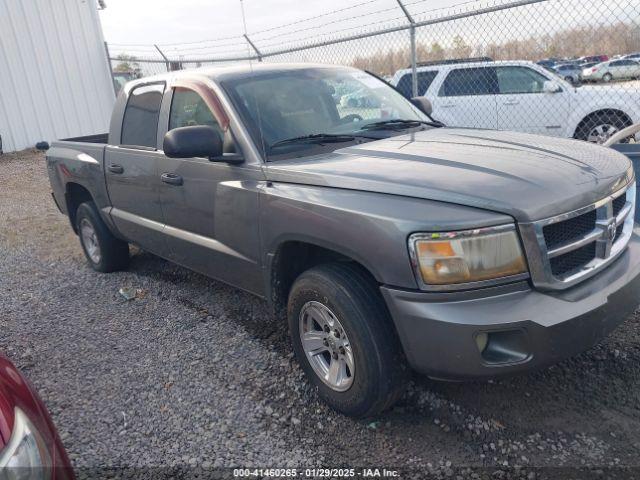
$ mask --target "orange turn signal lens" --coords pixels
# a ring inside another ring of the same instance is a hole
[[[453,232],[442,234],[416,234],[409,239],[413,244],[413,249],[418,271],[425,285],[443,285],[483,281],[520,274],[527,271],[526,263],[515,228],[496,227],[498,228],[464,232]]]

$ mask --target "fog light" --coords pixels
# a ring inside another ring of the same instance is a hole
[[[485,333],[480,333],[476,335],[476,343],[478,348],[485,363],[492,365],[496,365],[511,364],[526,361],[531,357],[526,332],[522,329],[495,331]]]
[[[488,343],[488,334],[486,333],[480,333],[476,335],[475,339],[477,347],[480,353],[482,353],[485,349]]]

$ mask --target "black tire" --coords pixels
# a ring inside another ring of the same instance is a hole
[[[293,284],[288,301],[288,322],[295,355],[310,381],[317,387],[320,397],[332,408],[346,415],[356,417],[366,417],[378,414],[393,405],[402,394],[409,372],[387,309],[375,282],[358,266],[346,263],[331,263],[315,267],[301,274]],[[326,384],[314,370],[305,353],[300,334],[300,313],[307,302],[318,302],[330,309],[343,327],[352,349],[355,365],[352,383],[346,391],[337,391]]]
[[[628,120],[623,114],[609,111],[603,111],[589,116],[582,121],[581,124],[577,130],[575,136],[576,139],[588,141],[594,129],[600,126],[613,126],[618,132],[632,124]]]
[[[608,83],[612,81],[613,79],[613,78],[612,74],[608,73],[605,73],[602,78],[604,82]]]
[[[93,269],[100,272],[107,273],[125,269],[129,263],[129,248],[128,243],[117,238],[111,233],[98,212],[97,208],[93,202],[84,202],[78,208],[76,214],[76,227],[80,241],[82,247],[88,262]],[[88,223],[95,233],[95,239],[99,248],[99,259],[91,256],[90,249],[83,233],[83,229]]]

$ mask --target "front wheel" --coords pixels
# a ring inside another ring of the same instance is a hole
[[[359,267],[344,263],[333,263],[315,267],[303,273],[295,282],[290,293],[288,305],[288,321],[294,351],[299,363],[312,383],[316,386],[322,399],[336,410],[350,416],[365,417],[377,414],[390,407],[401,395],[407,375],[407,370],[393,326],[386,307],[375,283]]]
[[[84,253],[89,263],[94,270],[105,273],[125,269],[129,262],[129,252],[128,243],[114,237],[100,216],[98,212],[97,208],[93,202],[84,202],[78,208],[76,214],[76,227]]]
[[[613,79],[613,78],[612,74],[608,73],[606,73],[603,77],[603,81],[607,83],[611,82]]]
[[[578,139],[585,140],[594,143],[601,144],[605,142],[616,133],[630,125],[629,121],[620,114],[613,112],[602,112],[593,115],[587,118],[580,127],[574,136]]]

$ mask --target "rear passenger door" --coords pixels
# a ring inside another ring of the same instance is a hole
[[[494,129],[498,129],[496,100],[497,82],[495,68],[491,67],[454,68],[447,74],[435,98],[431,98],[433,106],[434,117],[449,126]]]
[[[162,256],[168,254],[162,233],[163,221],[158,196],[158,191],[161,184],[157,173],[158,161],[163,155],[157,148],[158,122],[165,86],[163,82],[135,86],[129,94],[125,108],[120,132],[114,132],[118,138],[110,138],[110,143],[105,152],[105,178],[112,207],[110,213],[115,225],[124,237],[145,249]]]

